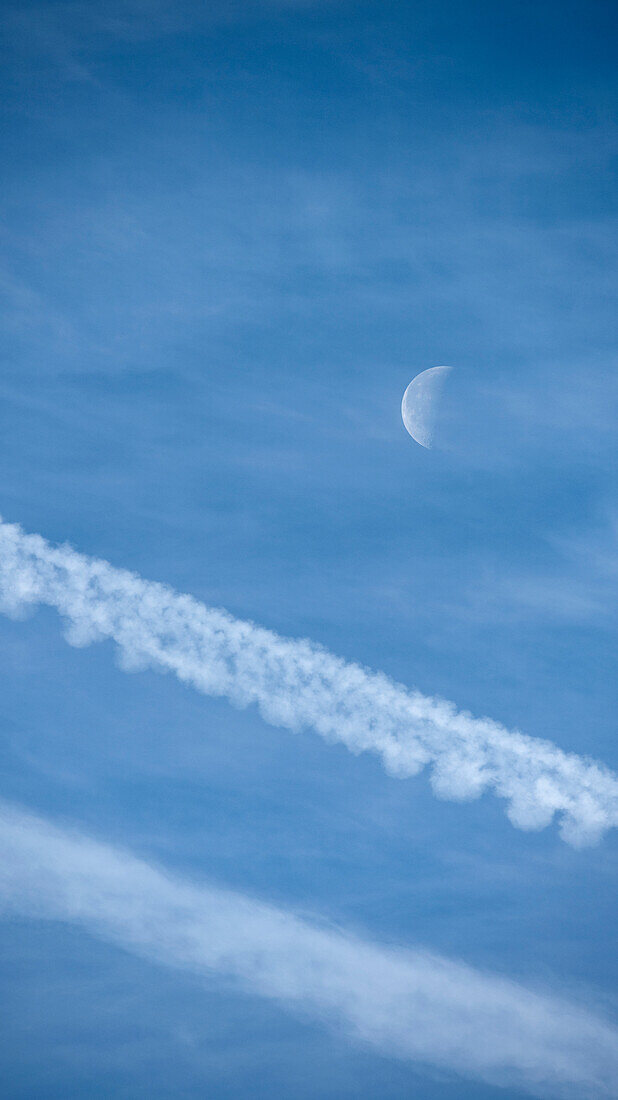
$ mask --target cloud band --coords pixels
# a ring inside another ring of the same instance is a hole
[[[618,1032],[608,1023],[585,1008],[427,952],[387,948],[230,891],[174,878],[143,860],[0,802],[0,913],[75,923],[90,933],[158,963],[206,976],[216,974],[242,989],[277,1000],[391,1056],[427,1063],[492,1083],[520,1087],[537,1096],[592,1100],[614,1096],[618,1078]]]
[[[406,689],[385,676],[340,659],[309,640],[291,640],[180,594],[102,561],[81,555],[67,546],[53,547],[44,539],[0,520],[0,608],[16,616],[29,606],[44,604],[55,608],[66,621],[66,640],[77,646],[112,638],[118,646],[121,666],[130,671],[147,667],[168,671],[205,694],[226,697],[239,708],[255,702],[266,722],[289,729],[312,728],[327,740],[342,742],[353,752],[377,752],[389,774],[408,777],[430,764],[432,787],[439,797],[462,800],[477,797],[487,788],[508,801],[507,814],[514,825],[524,829],[543,828],[558,814],[563,839],[577,846],[593,843],[618,822],[618,777],[602,765],[560,750],[553,743],[508,730],[494,721],[458,711],[453,704]]]

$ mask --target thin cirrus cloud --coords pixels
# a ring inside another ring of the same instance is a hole
[[[0,802],[0,910],[6,915],[75,923],[94,935],[155,962],[207,977],[217,975],[240,989],[274,999],[388,1055],[432,1065],[499,1085],[513,1085],[539,1097],[596,1098],[613,1096],[618,1078],[618,1031],[588,1008],[424,951],[387,948],[231,891],[178,879],[136,857]]]
[[[255,702],[266,722],[289,729],[312,728],[328,741],[342,742],[353,752],[371,751],[380,755],[387,772],[400,778],[415,775],[426,765],[431,765],[431,783],[437,797],[461,800],[478,797],[487,788],[508,801],[507,814],[514,825],[523,829],[545,828],[557,813],[562,837],[575,847],[593,843],[618,822],[618,777],[602,765],[560,750],[553,743],[511,731],[489,719],[476,719],[450,703],[411,691],[384,676],[340,659],[309,640],[290,640],[154,583],[63,546],[55,548],[40,536],[25,534],[19,526],[0,522],[0,607],[11,615],[38,604],[53,606],[66,621],[66,639],[77,647],[112,638],[119,648],[120,665],[128,671],[148,667],[171,672],[206,695],[223,696],[239,708]]]

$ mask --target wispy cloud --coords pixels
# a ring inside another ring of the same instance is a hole
[[[395,1057],[420,1061],[499,1084],[513,1084],[539,1096],[590,1098],[614,1095],[618,1077],[618,1033],[611,1025],[586,1008],[425,951],[384,948],[338,929],[333,929],[234,892],[176,879],[144,861],[0,802],[0,906],[5,913],[75,923],[95,935],[156,962],[207,976],[216,974],[248,991],[281,1001]]]
[[[508,802],[507,814],[514,825],[524,829],[542,829],[558,814],[563,838],[576,847],[596,842],[605,830],[618,824],[618,777],[600,764],[563,752],[552,743],[511,731],[493,721],[457,711],[453,704],[408,690],[384,676],[340,659],[309,640],[292,640],[204,605],[190,597],[78,553],[66,546],[55,548],[40,536],[25,534],[18,526],[0,522],[0,605],[7,614],[17,615],[37,603],[55,607],[67,623],[65,634],[70,644],[81,646],[109,638],[118,644],[120,664],[127,672],[149,667],[170,672],[205,694],[226,697],[239,708],[255,703],[267,723],[294,730],[309,726],[329,741],[342,742],[353,752],[371,751],[379,754],[388,773],[407,778],[431,764],[431,784],[438,797],[460,800],[475,798],[488,788]]]
[[[506,578],[496,565],[491,570],[485,567],[468,593],[464,609],[472,608],[476,621],[527,621],[536,620],[574,624],[595,624],[598,628],[614,624],[618,592],[618,518],[613,510],[608,512],[602,524],[588,524],[579,532],[566,536],[546,535],[543,547],[547,561],[545,568],[518,570],[511,567]]]

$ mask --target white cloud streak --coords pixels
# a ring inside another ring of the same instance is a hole
[[[241,989],[280,1001],[304,1016],[310,1016],[387,1055],[434,1065],[497,1084],[520,1087],[537,1096],[595,1100],[616,1095],[618,1080],[618,1030],[587,1008],[424,951],[384,948],[343,931],[324,926],[231,891],[178,879],[135,857],[0,802],[0,912],[9,917],[17,915],[77,924],[92,934],[153,961],[207,977],[215,974]]]
[[[463,800],[477,797],[486,789],[507,800],[507,814],[514,825],[527,830],[545,828],[557,813],[562,837],[575,847],[593,843],[618,822],[618,777],[602,765],[560,750],[553,743],[514,732],[487,718],[478,719],[457,710],[453,704],[406,689],[389,678],[340,659],[311,641],[288,639],[181,594],[63,546],[55,548],[44,539],[0,520],[0,609],[13,616],[39,603],[55,607],[66,622],[66,639],[76,647],[111,638],[118,646],[121,667],[128,671],[147,667],[168,671],[205,694],[225,697],[239,708],[255,703],[266,722],[289,729],[312,728],[328,741],[344,743],[352,752],[377,752],[390,775],[411,777],[430,764],[432,785],[437,797]]]

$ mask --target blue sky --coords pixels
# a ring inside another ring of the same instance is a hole
[[[224,2],[201,6],[147,2],[7,4],[1,18],[3,183],[0,413],[1,515],[7,521],[291,637],[308,637],[340,656],[615,769],[617,546],[616,197],[615,12],[605,3]],[[347,929],[373,944],[425,949],[616,1018],[616,838],[578,851],[563,842],[554,824],[538,833],[514,829],[490,794],[465,804],[435,799],[426,776],[394,780],[375,757],[269,725],[252,705],[243,711],[150,669],[126,676],[109,641],[79,650],[65,644],[56,612],[44,606],[22,622],[0,617],[2,799],[49,822],[124,849],[188,882],[208,882]],[[457,1074],[450,1066],[392,1057],[319,1020],[227,983],[141,957],[70,922],[12,913],[2,922],[0,1066],[12,1097],[157,1097],[484,1098],[525,1096],[518,1084]],[[416,447],[400,423],[400,396],[415,373],[442,362],[453,366],[435,450]]]

